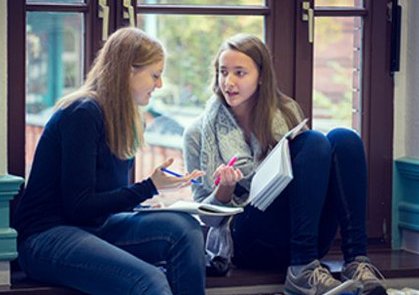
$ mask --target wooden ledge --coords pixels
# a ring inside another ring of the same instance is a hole
[[[276,289],[285,282],[285,273],[277,271],[259,270],[249,270],[232,268],[225,277],[207,277],[207,294],[230,294],[221,290],[233,289],[240,290],[252,290],[257,293],[262,290]],[[377,250],[369,254],[370,259],[380,270],[385,277],[390,279],[395,278],[410,278],[415,277],[419,278],[419,255],[403,251]],[[23,295],[33,294],[40,295],[78,295],[83,294],[77,291],[61,287],[44,285],[33,282],[24,277],[23,273],[14,273],[12,276],[12,287],[0,287],[0,294]],[[330,267],[334,275],[338,276],[342,266],[341,256],[337,254],[330,254],[323,261]],[[253,294],[247,292],[243,294]]]

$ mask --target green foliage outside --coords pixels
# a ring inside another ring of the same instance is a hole
[[[163,42],[167,50],[168,55],[164,75],[163,88],[156,92],[152,104],[160,101],[170,106],[193,107],[202,108],[212,93],[210,87],[214,70],[212,64],[219,47],[225,39],[237,33],[247,33],[254,34],[263,39],[264,35],[264,16],[184,15],[171,15],[141,14],[141,10],[137,17],[139,27],[143,29],[151,28],[151,33]],[[28,97],[42,101],[42,105],[49,106],[62,94],[57,94],[52,90],[72,89],[81,83],[74,73],[80,73],[80,61],[63,61],[55,72],[63,73],[66,75],[53,75],[49,67],[47,73],[41,75],[34,70],[38,62],[40,70],[45,68],[46,58],[39,60],[33,52],[36,44],[33,40],[40,42],[42,34],[52,34],[46,28],[51,26],[45,26],[45,33],[28,31],[28,67],[30,76],[28,78]],[[351,113],[346,111],[351,103],[351,95],[352,81],[348,77],[347,72],[348,68],[331,59],[327,66],[332,67],[334,72],[330,80],[331,85],[339,85],[348,90],[341,93],[341,98],[338,102],[321,89],[314,89],[314,106],[327,109],[335,117],[350,119]],[[316,32],[315,49],[321,56],[327,56],[337,43],[341,42],[346,36],[342,33],[342,22],[334,18],[323,18],[316,18],[315,28]],[[259,2],[255,0],[236,0],[232,1],[218,0],[209,1],[195,0],[187,0],[183,4],[238,5],[255,5]],[[28,25],[35,24],[35,19],[49,20],[53,16],[57,18],[56,14],[32,12],[28,14]],[[353,0],[324,0],[315,2],[320,5],[353,5]],[[56,39],[64,44],[77,44],[77,40],[68,40],[72,35],[65,29],[73,26],[67,26],[62,29],[63,39]],[[167,0],[149,0],[141,3],[160,3],[173,4]],[[48,38],[48,43],[39,43],[54,49],[53,38]],[[61,59],[52,59],[48,64],[60,61]],[[59,81],[47,84],[52,78]],[[50,89],[46,85],[60,85]],[[74,57],[78,50],[72,50]],[[62,14],[59,20],[65,20]],[[69,22],[63,21],[56,25]]]
[[[213,74],[213,59],[217,52],[223,40],[237,33],[243,32],[257,35],[262,38],[263,22],[263,17],[245,16],[192,16],[178,15],[176,16],[165,16],[159,17],[157,21],[158,27],[158,37],[164,43],[168,53],[167,63],[165,73],[166,85],[171,88],[173,103],[180,105],[203,105],[210,95],[210,85]]]
[[[317,82],[313,91],[313,115],[324,120],[331,119],[330,125],[338,123],[348,127],[352,127],[353,107],[353,87],[354,83],[353,70],[356,65],[354,63],[354,58],[357,53],[354,49],[355,39],[355,27],[357,20],[353,18],[338,18],[324,17],[316,19],[315,28],[315,75],[319,75],[321,82]],[[328,75],[327,82],[320,76],[326,74]]]

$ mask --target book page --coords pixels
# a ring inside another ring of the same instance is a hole
[[[308,118],[306,118],[303,120],[297,125],[292,129],[285,134],[284,137],[291,139],[295,138],[300,132],[302,129],[307,123],[308,122]]]
[[[258,167],[254,176],[251,183],[251,187],[249,195],[249,199],[252,200],[256,198],[267,190],[272,186],[277,179],[277,176],[280,172],[281,154],[283,153],[284,145],[287,144],[287,140],[284,137],[275,147],[270,153]]]
[[[169,211],[173,211],[184,212],[192,214],[204,215],[219,216],[228,216],[237,214],[243,212],[243,208],[239,207],[231,207],[215,205],[211,204],[179,200],[181,201],[177,201],[171,205],[166,207],[155,208],[151,207],[142,207],[134,208],[134,211],[141,212],[148,212]]]
[[[289,148],[289,140],[297,136],[307,123],[308,119],[304,119],[304,120],[284,135],[284,136],[276,145],[258,167],[252,180],[249,195],[250,204],[263,211],[267,208],[284,189],[293,178],[291,158]]]

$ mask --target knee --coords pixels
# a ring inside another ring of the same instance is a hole
[[[165,274],[160,269],[153,267],[153,269],[149,269],[146,274],[142,274],[139,279],[137,279],[129,294],[136,294],[159,295],[170,295],[172,294],[170,286]]]
[[[355,151],[359,150],[363,150],[363,145],[362,140],[356,131],[350,129],[344,128],[337,128],[330,131],[327,135],[327,137],[333,149],[338,152],[341,151],[347,151],[351,150]]]
[[[329,141],[326,136],[322,133],[315,130],[307,130],[294,139],[295,143],[292,140],[291,145],[295,144],[300,151],[307,155],[311,158],[315,158],[321,160],[329,160],[331,153],[331,146]]]
[[[173,235],[177,240],[182,239],[184,244],[193,247],[198,247],[203,249],[204,245],[203,233],[200,225],[196,219],[189,214],[176,212],[177,213],[171,213],[167,216],[169,220],[168,219],[167,223],[170,228]]]

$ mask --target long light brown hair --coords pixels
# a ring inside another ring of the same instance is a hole
[[[215,73],[212,85],[213,92],[226,104],[225,98],[218,83],[219,73],[219,59],[222,52],[226,50],[236,50],[250,57],[255,63],[259,71],[259,79],[260,83],[256,95],[253,108],[251,125],[252,131],[261,145],[261,151],[260,158],[264,158],[267,154],[269,150],[276,142],[273,132],[272,127],[274,115],[279,107],[289,128],[291,128],[298,124],[299,120],[295,113],[295,111],[290,105],[294,103],[292,99],[280,92],[277,86],[277,81],[270,52],[263,42],[255,36],[247,34],[237,34],[225,41],[221,46],[213,62]],[[298,111],[303,113],[297,104]]]
[[[130,27],[119,29],[110,36],[98,54],[84,83],[78,90],[62,98],[57,104],[57,108],[65,108],[76,100],[92,99],[98,102],[103,112],[108,145],[111,151],[120,159],[128,159],[133,157],[138,149],[143,143],[143,121],[140,112],[131,95],[129,81],[132,66],[143,67],[163,60],[165,54],[162,45],[139,29]]]

